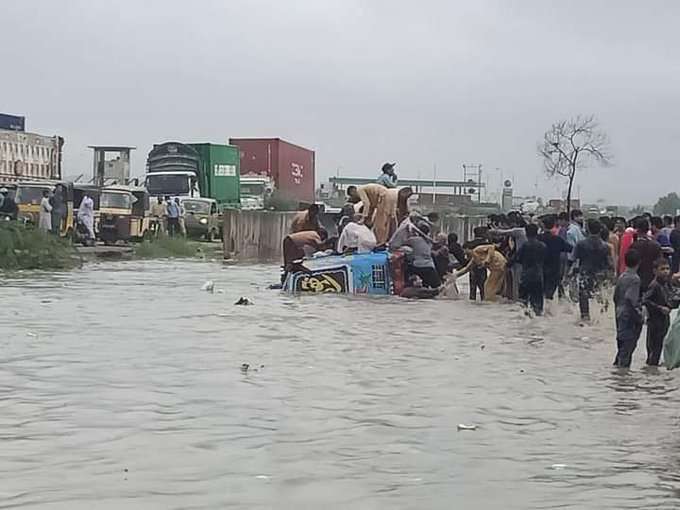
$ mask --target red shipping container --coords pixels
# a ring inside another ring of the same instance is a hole
[[[274,182],[276,188],[283,197],[290,199],[312,203],[315,199],[315,155],[314,151],[295,145],[278,138],[231,138],[228,144],[238,146],[240,153],[240,169],[241,175],[253,174],[270,176]]]

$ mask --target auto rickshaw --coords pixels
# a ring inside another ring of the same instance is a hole
[[[150,200],[148,191],[144,187],[130,188],[134,199],[132,206],[130,233],[131,238],[138,240],[147,239],[157,230],[156,226],[157,222],[157,218],[152,218],[150,214]]]
[[[107,244],[114,244],[119,241],[127,242],[133,239],[140,240],[150,233],[152,220],[149,215],[149,200],[148,193],[142,188],[135,188],[127,186],[111,186],[102,188],[99,201],[98,230],[100,239]]]
[[[73,184],[65,181],[20,181],[16,183],[16,190],[15,201],[18,207],[18,220],[31,224],[38,225],[39,221],[40,208],[40,204],[43,197],[43,192],[47,191],[51,194],[59,184],[62,187],[64,204],[66,207],[66,214],[62,221],[59,231],[61,236],[71,236],[73,231],[74,222],[73,205]]]
[[[0,182],[0,188],[6,188],[8,191],[8,196],[12,198],[13,199],[15,199],[16,194],[17,184],[16,182]]]
[[[211,241],[217,238],[221,237],[221,227],[217,204],[216,200],[208,198],[185,198],[180,201],[185,211],[184,220],[185,226],[188,237],[201,238]]]

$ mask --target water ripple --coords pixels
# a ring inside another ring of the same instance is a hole
[[[610,315],[598,316],[593,326],[580,328],[570,306],[558,307],[551,318],[527,319],[515,305],[474,304],[464,301],[423,302],[331,296],[288,297],[265,289],[279,271],[271,266],[234,266],[180,261],[98,263],[70,273],[26,273],[4,280],[0,318],[0,508],[116,508],[211,509],[331,508],[368,509],[396,508],[563,509],[677,508],[680,494],[680,444],[675,438],[680,419],[674,407],[678,386],[675,372],[636,369],[627,374],[611,369],[614,346]],[[240,295],[254,300],[255,307],[233,307]],[[215,281],[215,295],[199,290],[205,280]],[[478,425],[477,431],[457,430],[460,423]],[[643,348],[636,353],[635,367],[642,366]]]

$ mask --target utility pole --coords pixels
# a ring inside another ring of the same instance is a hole
[[[436,164],[437,163],[433,164],[433,188],[432,203],[433,207],[434,207],[436,203],[436,199],[437,175],[437,168]]]

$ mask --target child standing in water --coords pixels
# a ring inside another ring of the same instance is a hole
[[[619,277],[616,284],[614,296],[617,338],[617,353],[613,364],[619,367],[626,368],[630,367],[632,356],[637,344],[641,331],[643,320],[640,298],[640,289],[641,281],[637,272],[641,258],[638,252],[634,250],[628,250],[625,255],[625,261],[626,269]]]
[[[672,302],[671,297],[672,293],[670,265],[666,258],[659,258],[654,264],[654,278],[643,297],[643,303],[648,310],[647,333],[647,365],[658,366],[660,359],[664,340],[670,324],[670,309],[677,307],[677,303]]]

